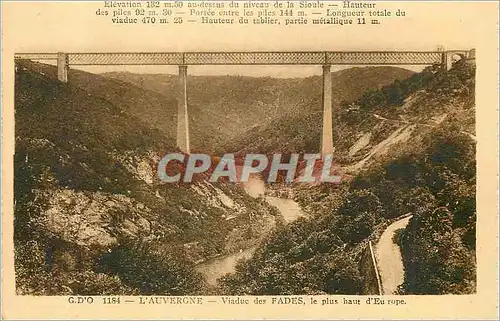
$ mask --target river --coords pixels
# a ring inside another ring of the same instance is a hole
[[[236,253],[218,257],[197,265],[195,269],[202,274],[210,285],[216,285],[217,279],[226,274],[235,272],[236,263],[241,259],[250,259],[258,246],[253,246]],[[266,187],[264,181],[258,176],[253,176],[244,184],[244,188],[247,194],[256,198],[260,196],[264,196],[265,200],[270,204],[278,208],[286,223],[293,222],[304,215],[298,203],[291,199],[281,198],[277,197],[265,196]]]

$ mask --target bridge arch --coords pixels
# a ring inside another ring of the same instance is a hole
[[[446,69],[449,70],[453,67],[453,65],[460,61],[475,59],[475,50],[473,49],[469,51],[465,50],[458,50],[448,51],[445,53],[446,57]]]
[[[465,53],[460,52],[454,52],[452,55],[452,59],[454,63],[458,62],[459,61],[467,58]]]

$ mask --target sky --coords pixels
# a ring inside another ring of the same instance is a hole
[[[293,78],[296,77],[308,77],[322,74],[322,66],[188,66],[188,74],[197,76],[216,75],[235,75],[255,77]],[[161,74],[177,74],[178,70],[176,66],[75,66],[74,68],[93,73],[99,73],[117,71],[126,71],[134,73]],[[417,72],[422,70],[424,66],[396,66],[398,67],[412,70]],[[332,72],[352,67],[353,66],[332,66]]]
[[[235,75],[253,77],[293,78],[300,77],[308,77],[322,74],[322,66],[264,66],[258,65],[256,66],[188,66],[188,74],[198,76],[208,76]],[[75,66],[71,68],[97,74],[109,72],[128,72],[140,74],[178,74],[177,66],[110,66]],[[426,66],[412,65],[399,65],[394,67],[402,68],[419,72]],[[332,72],[354,67],[367,67],[365,66],[338,66],[332,65]]]
[[[451,1],[434,3],[432,11],[423,1],[398,2],[394,1],[384,2],[384,7],[395,11],[402,8],[407,12],[404,20],[394,17],[384,20],[384,25],[368,27],[298,26],[277,27],[261,25],[182,25],[177,26],[123,25],[112,25],[109,20],[95,15],[96,10],[102,7],[102,1],[56,3],[51,1],[33,2],[6,2],[3,17],[10,27],[4,34],[5,43],[12,43],[8,50],[12,52],[176,52],[203,51],[361,51],[365,50],[386,51],[398,50],[433,51],[440,45],[445,49],[469,49],[481,46],[483,40],[480,36],[484,28],[491,28],[486,23],[488,19],[477,19],[478,13],[496,15],[470,2],[451,5]],[[194,66],[187,69],[190,75],[232,75],[286,77],[304,77],[321,74],[321,66],[282,66]],[[96,73],[111,71],[127,71],[139,73],[158,73],[177,74],[176,66],[122,67],[86,67],[81,69]],[[422,68],[409,66],[405,68],[417,71]],[[332,71],[340,69],[333,67]]]

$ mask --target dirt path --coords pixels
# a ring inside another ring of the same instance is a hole
[[[411,217],[411,216],[395,222],[388,226],[381,236],[379,241],[375,248],[377,262],[382,285],[383,294],[390,295],[395,294],[397,287],[403,283],[404,279],[404,270],[401,252],[399,246],[393,242],[393,237],[396,231],[406,227]]]

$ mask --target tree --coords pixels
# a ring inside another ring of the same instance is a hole
[[[143,244],[124,244],[103,255],[99,263],[99,270],[105,273],[118,276],[122,281],[126,285],[137,290],[141,295],[181,295],[201,293],[203,288],[203,283],[202,276],[195,272],[190,265],[169,253],[152,253],[151,248],[147,243]]]

